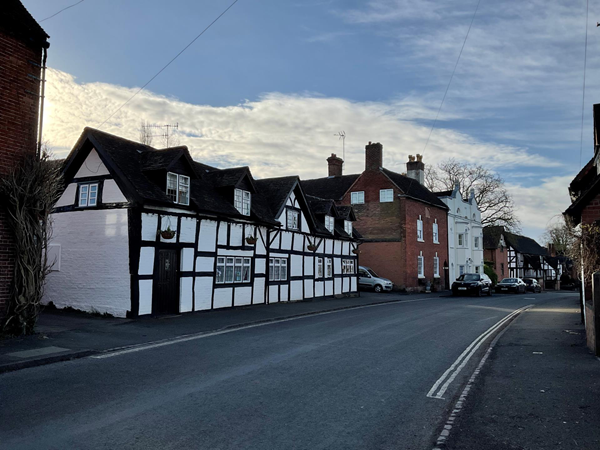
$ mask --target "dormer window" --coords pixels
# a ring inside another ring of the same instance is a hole
[[[241,214],[246,216],[250,216],[251,204],[251,194],[249,191],[245,191],[240,189],[235,189],[234,200],[235,207]]]
[[[300,226],[299,227],[300,219],[300,215],[299,211],[292,209],[288,208],[286,211],[287,217],[287,229],[290,230],[299,230]]]
[[[344,229],[346,233],[350,236],[352,236],[352,222],[347,220],[345,220],[344,223]]]
[[[189,205],[190,179],[188,176],[167,172],[167,182],[166,193],[169,199],[176,203],[183,205]]]
[[[91,184],[83,184],[79,185],[79,196],[78,207],[95,207],[97,204],[98,183],[93,183]]]
[[[330,231],[332,234],[334,231],[334,218],[330,216],[326,215],[325,218],[325,226],[329,232]]]

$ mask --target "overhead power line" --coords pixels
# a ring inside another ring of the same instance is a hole
[[[586,20],[585,33],[584,56],[583,84],[582,91],[582,103],[581,124],[580,147],[580,169],[582,166],[583,138],[585,103],[586,74],[587,58],[588,29],[589,5],[589,0],[586,0]]]
[[[481,2],[481,0],[478,1],[470,23],[457,59],[454,67],[438,110],[433,124],[430,131],[422,153],[424,153],[427,147],[434,129],[437,123],[438,118],[451,84],[454,76],[462,54],[469,35],[471,29],[476,15]]]
[[[84,1],[85,0],[83,0],[78,1],[78,2],[64,8],[55,13],[54,14],[39,21],[40,23],[50,19],[61,13],[66,10],[78,5]]]
[[[210,28],[224,15],[240,0],[235,0],[222,12],[207,26],[190,42],[178,53],[151,78],[129,98],[111,114],[100,124],[98,128],[100,128],[117,113],[142,91],[159,75],[170,65],[183,53],[198,39]]]

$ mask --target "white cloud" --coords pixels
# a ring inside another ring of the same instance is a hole
[[[523,234],[533,238],[540,242],[540,237],[548,226],[551,223],[571,204],[567,188],[576,173],[573,174],[544,178],[539,185],[527,187],[519,184],[509,184],[508,188],[515,201],[517,215],[522,222]]]
[[[256,177],[298,174],[305,178],[323,176],[327,173],[325,160],[331,152],[341,153],[341,145],[333,134],[341,130],[346,130],[346,169],[348,173],[362,171],[364,162],[364,145],[369,141],[383,142],[385,165],[393,170],[403,171],[407,156],[422,151],[430,129],[410,119],[431,115],[431,111],[414,97],[388,102],[354,102],[339,98],[326,98],[316,95],[289,95],[278,93],[265,94],[260,99],[226,107],[195,105],[145,91],[119,112],[102,129],[133,140],[138,138],[138,130],[141,119],[154,123],[179,123],[180,143],[188,146],[193,156],[198,160],[223,166],[250,165]],[[48,70],[45,137],[62,157],[72,146],[85,126],[96,127],[136,90],[103,83],[78,84],[72,75],[55,70]],[[470,162],[484,162],[496,168],[530,166],[554,167],[560,165],[556,161],[530,153],[522,148],[479,141],[468,135],[451,129],[436,129],[425,154],[425,161],[436,161],[451,157]]]
[[[339,98],[326,98],[316,95],[286,95],[278,93],[266,94],[258,100],[226,107],[191,104],[145,91],[112,118],[102,130],[135,140],[139,137],[139,126],[142,119],[157,124],[179,122],[179,144],[187,145],[196,160],[222,167],[249,165],[257,178],[297,174],[306,179],[326,175],[326,159],[332,151],[341,155],[341,144],[333,134],[341,130],[346,130],[346,174],[363,171],[365,144],[369,141],[383,142],[384,148],[384,164],[392,170],[404,171],[408,155],[422,152],[429,129],[410,119],[431,115],[431,111],[417,98],[397,99],[392,102],[354,102]],[[136,90],[103,83],[78,84],[72,75],[49,69],[44,134],[57,155],[63,158],[76,141],[85,126],[98,127],[100,123]],[[500,168],[510,169],[509,179],[529,181],[534,178],[531,168],[561,166],[558,162],[529,152],[522,148],[479,141],[468,135],[451,129],[436,129],[423,159],[432,163],[452,157],[463,161],[481,163],[496,170]],[[541,235],[549,220],[568,206],[567,186],[573,175],[544,178],[539,185],[509,184],[524,231],[534,237]]]

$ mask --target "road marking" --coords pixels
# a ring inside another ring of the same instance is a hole
[[[477,377],[481,371],[491,352],[494,347],[503,334],[508,330],[508,325],[495,337],[486,351],[478,365],[469,379],[459,398],[455,404],[436,442],[436,447],[432,450],[441,450],[444,448],[453,426],[458,415],[461,411],[464,405],[468,395]],[[530,308],[533,305],[530,305],[524,308]]]
[[[426,396],[430,398],[443,399],[444,394],[450,385],[465,366],[484,341],[493,334],[506,323],[511,320],[523,311],[534,305],[528,305],[512,312],[491,327],[475,339],[433,385]]]
[[[109,350],[105,353],[97,355],[90,356],[90,358],[97,359],[104,359],[113,357],[162,347],[190,341],[231,333],[244,330],[303,319],[310,317],[320,316],[347,311],[351,311],[366,308],[407,303],[418,302],[439,298],[441,297],[427,297],[419,299],[392,301],[327,311],[311,314],[306,314],[294,317],[252,324],[233,328],[223,329],[211,332],[203,332],[185,335],[167,339]]]

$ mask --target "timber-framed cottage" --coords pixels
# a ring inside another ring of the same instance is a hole
[[[111,314],[119,317],[179,313],[245,305],[301,300],[317,297],[357,293],[358,235],[351,226],[355,218],[351,208],[332,206],[326,211],[312,209],[313,199],[308,200],[297,176],[255,180],[248,167],[219,169],[194,161],[185,146],[159,150],[91,128],[86,128],[63,165],[65,189],[52,214],[53,236],[49,249],[52,271],[48,277],[45,302],[52,302],[57,306]]]

